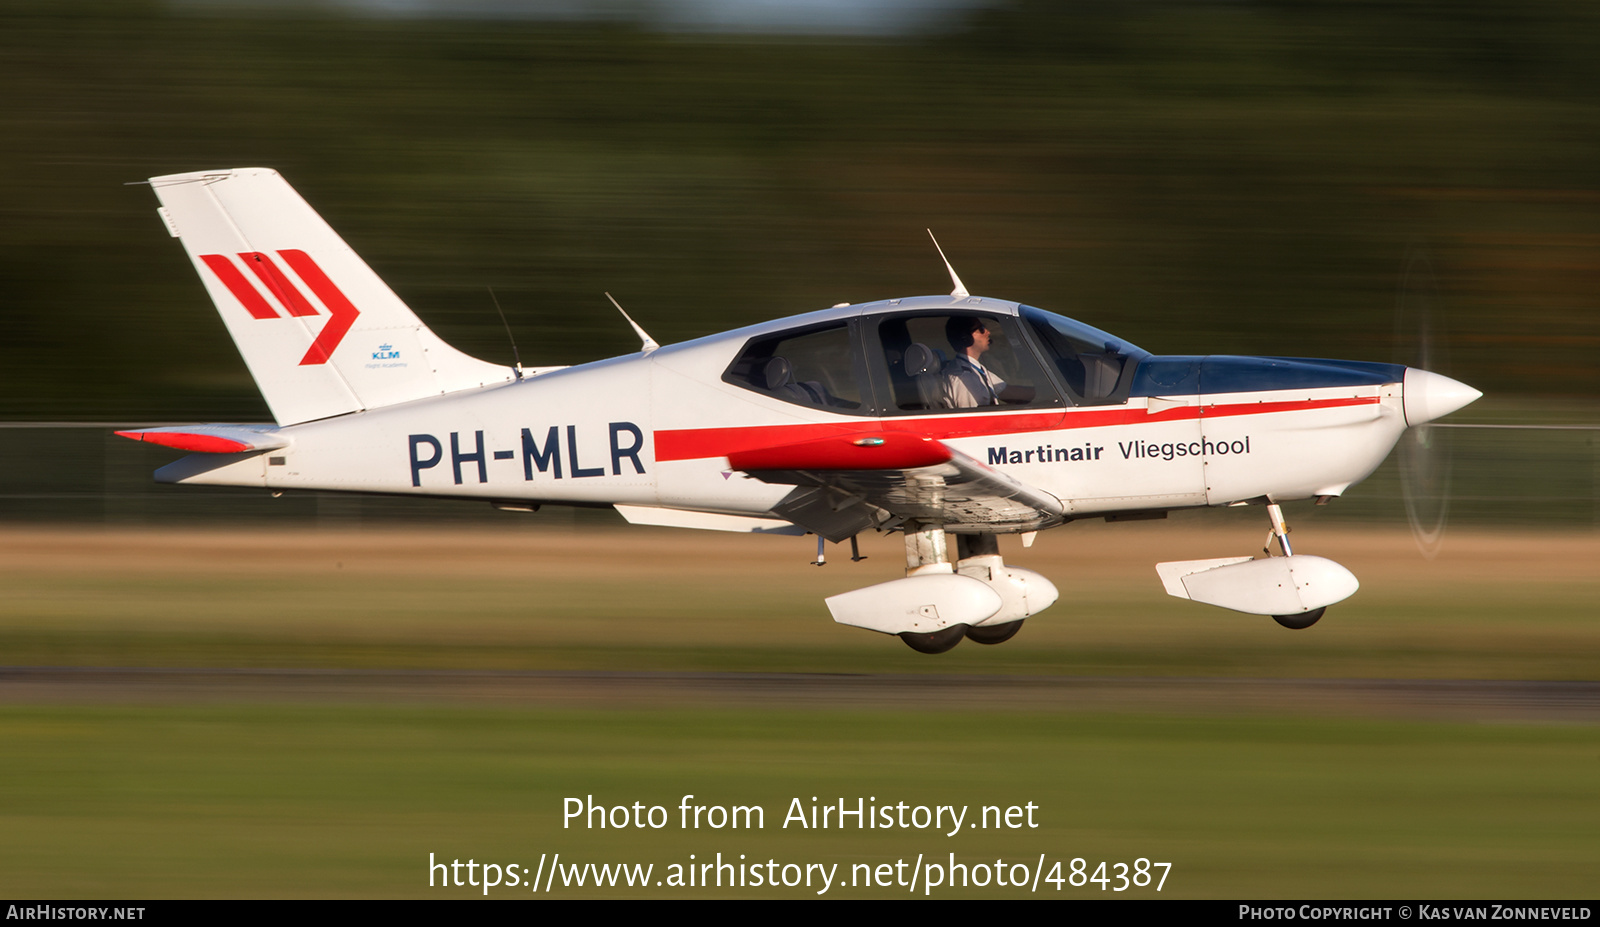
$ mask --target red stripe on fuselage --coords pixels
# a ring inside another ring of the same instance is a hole
[[[318,311],[293,285],[265,253],[258,252],[243,252],[238,255],[273,293],[289,312],[293,316],[301,317],[319,315]]]
[[[656,460],[660,462],[720,457],[742,452],[827,438],[832,436],[860,434],[866,431],[909,433],[941,440],[954,438],[1033,433],[1071,429],[1179,421],[1208,417],[1221,417],[1331,408],[1380,403],[1380,397],[1372,396],[1192,406],[1180,406],[1152,414],[1141,408],[1114,408],[920,418],[891,418],[829,423],[665,430],[654,432]]]
[[[1381,397],[1349,397],[1314,400],[1298,400],[1271,402],[1243,403],[1204,406],[1200,417],[1207,418],[1272,413],[1277,412],[1332,408],[1374,404],[1381,402]]]
[[[265,300],[227,256],[219,254],[208,254],[198,256],[255,319],[275,319],[281,317]]]
[[[313,291],[329,310],[330,318],[302,359],[299,365],[315,365],[325,363],[350,329],[360,312],[326,275],[308,254],[302,251],[290,249],[278,251],[285,261]]]
[[[666,461],[728,456],[729,454],[823,439],[834,436],[863,434],[868,431],[913,434],[941,439],[945,438],[1053,430],[1064,415],[1059,410],[1040,413],[1020,413],[928,419],[866,419],[836,423],[753,426],[734,428],[659,430],[654,433],[656,460]]]

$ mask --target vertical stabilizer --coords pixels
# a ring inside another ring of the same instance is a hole
[[[181,240],[279,425],[287,425],[510,380],[512,369],[471,358],[438,339],[417,317],[275,171],[258,167],[152,177],[150,182],[162,204],[161,215],[170,232]]]

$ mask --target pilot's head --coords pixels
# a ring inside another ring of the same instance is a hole
[[[987,333],[987,328],[983,319],[969,316],[953,316],[946,321],[946,336],[952,347],[959,353],[963,353],[974,344],[979,333]]]

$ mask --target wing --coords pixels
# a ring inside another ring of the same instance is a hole
[[[730,453],[730,466],[764,482],[797,487],[772,512],[836,543],[868,528],[889,529],[914,521],[952,528],[971,527],[997,532],[1032,531],[1064,521],[1064,506],[1055,496],[1024,484],[932,438],[900,433],[861,433],[787,445]]]

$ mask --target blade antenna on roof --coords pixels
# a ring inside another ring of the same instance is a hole
[[[523,379],[524,374],[518,350],[508,323],[492,287],[488,286],[487,288],[495,305],[510,342],[514,361],[514,372],[518,380]]]
[[[969,293],[948,260],[930,229],[926,229],[946,267],[953,284],[952,297],[969,297]]]
[[[641,339],[642,343],[641,350],[643,354],[648,354],[658,349],[660,345],[643,330],[628,314],[620,305],[618,301],[607,291],[604,295],[610,300]]]

